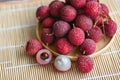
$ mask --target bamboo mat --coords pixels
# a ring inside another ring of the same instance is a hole
[[[23,47],[20,47],[24,45],[25,45],[26,41],[27,41],[32,38],[36,38],[35,30],[36,26],[36,22],[35,13],[37,7],[41,5],[47,5],[51,0],[35,0],[30,2],[26,2],[16,3],[17,4],[12,3],[0,4],[0,50],[0,80],[120,80],[120,26],[120,0],[101,0],[101,2],[105,3],[108,7],[109,5],[110,13],[111,17],[116,21],[118,26],[118,30],[116,34],[116,37],[113,43],[105,52],[101,53],[101,56],[94,58],[94,64],[95,62],[94,68],[91,73],[86,74],[79,73],[75,65],[75,63],[72,63],[72,68],[67,72],[63,73],[59,73],[55,71],[52,64],[49,65],[44,67],[42,66],[40,66],[36,63],[35,58],[27,55]]]

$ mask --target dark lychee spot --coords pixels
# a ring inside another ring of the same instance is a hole
[[[41,60],[42,59],[45,60],[49,58],[49,57],[48,53],[44,52],[40,55]]]

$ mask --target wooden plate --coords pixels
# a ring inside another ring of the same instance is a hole
[[[106,50],[114,40],[115,36],[111,38],[110,37],[106,37],[104,38],[96,44],[96,51],[92,54],[88,56],[92,57],[95,57],[101,54],[102,54],[102,52]],[[44,44],[41,40],[40,35],[41,37],[42,26],[38,23],[38,24],[36,28],[36,33],[37,37],[42,43],[42,44],[44,47],[52,52],[54,56],[56,56],[60,55],[60,52],[59,54],[57,50],[56,52],[56,49],[55,44],[51,45],[48,46]],[[72,61],[76,61],[77,59],[80,55],[80,54],[79,50],[76,46],[73,51],[71,53],[67,55]]]

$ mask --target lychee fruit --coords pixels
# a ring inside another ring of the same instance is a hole
[[[99,2],[99,0],[86,0],[86,2],[93,1],[95,1]]]
[[[112,37],[113,35],[114,37],[115,32],[116,34],[117,28],[117,24],[112,20],[108,20],[110,21],[106,22],[104,28],[106,36]]]
[[[88,31],[88,38],[89,38],[95,41],[95,42],[99,42],[102,38],[103,37],[102,30],[97,26],[94,27]]]
[[[85,39],[85,40],[80,46],[80,52],[81,50],[82,54],[87,55],[89,55],[95,52],[96,48],[96,44],[94,40],[90,39]]]
[[[42,22],[42,26],[45,28],[51,28],[53,25],[55,21],[53,18],[49,17],[45,18]]]
[[[104,4],[102,3],[100,4],[102,8],[102,13],[107,16],[109,15],[109,10],[107,6]]]
[[[71,5],[77,9],[79,9],[85,6],[86,2],[86,0],[70,0]]]
[[[83,30],[79,28],[75,27],[71,30],[70,31],[68,35],[69,41],[74,45],[78,46],[82,44],[85,38],[85,35]]]
[[[69,31],[70,30],[70,26],[67,22],[60,20],[58,21],[56,21],[53,26],[53,31],[55,36],[58,37],[62,37],[66,35]]]
[[[77,14],[77,12],[72,6],[68,5],[67,5],[63,7],[60,12],[60,15],[62,19],[68,22],[70,22],[74,20]]]
[[[49,6],[50,6],[50,14],[54,17],[60,17],[60,11],[63,6],[64,6],[64,2],[56,0],[57,1],[53,1]]]
[[[37,54],[37,52],[43,48],[42,44],[37,40],[36,39],[32,39],[28,41],[26,47],[26,51],[29,55],[33,56]]]
[[[94,64],[93,60],[88,56],[80,56],[77,60],[77,64],[78,70],[82,73],[86,73],[90,72],[93,68]]]
[[[41,49],[41,51],[40,49],[36,55],[36,60],[38,64],[42,65],[46,65],[50,63],[52,59],[52,54],[49,50],[45,49]]]
[[[41,39],[44,43],[48,45],[53,43],[54,41],[54,35],[52,35],[52,30],[49,28],[43,28],[43,30],[41,34]]]
[[[71,63],[70,59],[66,56],[65,55],[62,55],[58,56],[55,60],[54,64],[54,68],[59,72],[64,72],[68,71],[71,67]]]
[[[93,25],[93,23],[92,19],[84,15],[79,15],[76,20],[75,23],[76,26],[80,28],[84,31],[87,31],[91,29]]]
[[[62,38],[58,40],[56,45],[57,49],[61,54],[66,55],[70,53],[73,49],[73,47],[67,39],[63,38]]]
[[[38,20],[42,21],[44,19],[49,16],[49,7],[47,6],[42,6],[38,8],[36,12],[36,16]]]
[[[100,15],[102,10],[101,7],[101,6],[98,2],[94,1],[90,1],[88,2],[87,2],[85,6],[85,10],[86,14],[92,18],[94,20]]]

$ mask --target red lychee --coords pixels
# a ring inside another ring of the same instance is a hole
[[[86,0],[70,0],[71,5],[77,9],[79,9],[85,6],[86,2]]]
[[[37,40],[36,39],[32,39],[28,41],[26,47],[26,52],[30,55],[32,56],[37,54],[37,52],[43,48],[42,44]]]
[[[85,39],[85,40],[80,46],[80,52],[81,50],[82,54],[87,55],[89,55],[95,52],[96,48],[96,44],[94,40],[90,39]]]
[[[85,35],[82,29],[75,27],[69,32],[68,37],[70,42],[74,45],[78,46],[82,44],[85,38]]]
[[[54,17],[60,17],[60,11],[63,6],[64,6],[64,2],[56,0],[57,1],[53,1],[49,6],[50,6],[50,14]]]
[[[72,51],[73,47],[67,39],[63,38],[62,38],[58,40],[56,45],[57,49],[61,54],[66,55],[70,53]]]
[[[109,15],[109,10],[107,6],[104,4],[102,3],[100,4],[102,8],[102,13],[107,16]]]
[[[53,43],[54,41],[54,35],[52,35],[52,30],[48,28],[44,28],[41,34],[41,39],[44,43],[48,45]]]
[[[99,2],[99,0],[86,0],[86,2],[93,1],[95,1]]]
[[[62,19],[68,22],[70,22],[74,20],[77,14],[77,12],[72,6],[68,5],[67,5],[63,7],[60,12],[60,15]]]
[[[55,36],[58,37],[62,37],[66,35],[70,29],[70,25],[66,22],[61,20],[57,21],[56,21],[53,26],[53,31]]]
[[[42,25],[44,28],[51,28],[53,25],[55,21],[53,18],[49,17],[47,17],[47,18],[43,20]]]
[[[95,41],[96,42],[100,41],[101,40],[103,36],[102,31],[98,26],[96,26],[94,27],[88,31],[88,38],[89,38]]]
[[[105,27],[104,25],[105,34],[110,37],[114,36],[115,32],[116,34],[117,28],[117,24],[112,20],[108,20],[110,21],[106,22]]]
[[[93,25],[93,23],[92,19],[84,15],[79,15],[76,20],[75,23],[76,26],[81,28],[82,30],[87,31],[91,29]]]
[[[98,2],[94,1],[90,1],[86,3],[85,10],[86,14],[92,18],[94,20],[100,15],[102,10],[101,7],[101,6]]]
[[[93,68],[94,62],[93,61],[90,57],[86,56],[80,56],[77,60],[77,66],[79,71],[83,73],[87,73],[91,71]]]
[[[49,7],[47,6],[42,6],[38,8],[36,12],[36,16],[38,20],[42,21],[44,19],[49,16]]]

